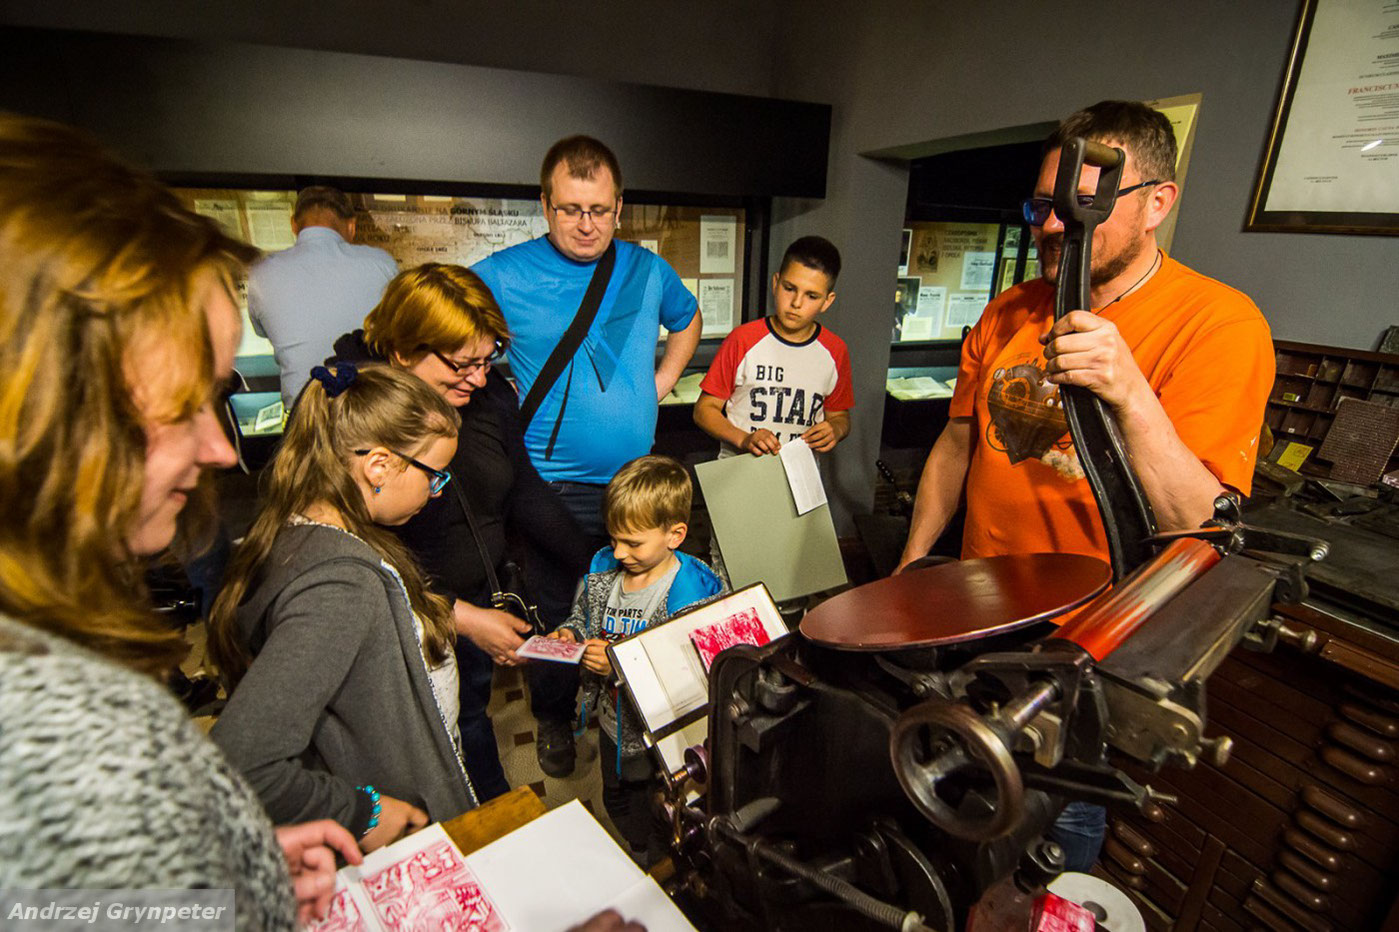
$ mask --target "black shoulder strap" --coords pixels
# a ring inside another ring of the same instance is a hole
[[[569,364],[589,330],[598,312],[602,298],[610,281],[616,259],[616,245],[614,241],[599,259],[581,303],[570,325],[544,364],[532,385],[521,407],[523,423],[527,428],[544,398],[552,388],[565,367]]]
[[[454,476],[450,485],[465,517],[475,544],[480,554],[485,574],[493,597],[502,591],[489,553],[475,519],[474,513],[465,494],[459,477]]]

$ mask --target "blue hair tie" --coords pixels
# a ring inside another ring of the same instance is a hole
[[[324,366],[313,367],[310,371],[310,376],[321,382],[328,398],[334,398],[344,392],[357,377],[357,369],[352,363],[341,363],[336,368],[336,373],[332,372]]]

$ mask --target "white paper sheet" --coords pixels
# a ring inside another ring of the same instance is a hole
[[[886,389],[890,395],[899,400],[919,400],[948,397],[953,394],[952,390],[942,383],[931,377],[930,376],[891,378],[886,381]]]
[[[900,342],[919,341],[934,339],[937,334],[934,329],[935,321],[931,318],[910,315],[903,318],[900,334]]]
[[[296,243],[296,239],[291,228],[291,211],[288,204],[273,202],[264,204],[248,202],[245,206],[245,216],[247,220],[250,240],[252,244],[265,251],[274,251],[288,248]]]
[[[963,256],[961,283],[960,288],[965,291],[979,291],[984,302],[991,286],[994,274],[994,252],[967,251]]]
[[[803,515],[826,503],[827,498],[813,452],[805,441],[799,438],[785,442],[779,451],[798,515]]]
[[[954,293],[949,296],[946,327],[952,327],[973,326],[979,318],[987,303],[986,294],[982,293]]]
[[[655,254],[659,255],[659,240],[644,239],[637,241],[637,245],[646,250],[650,251]]]
[[[731,215],[702,215],[700,219],[700,274],[733,274],[735,270],[735,257],[737,218]]]
[[[639,921],[651,932],[693,932],[693,928],[660,888],[634,864],[577,799],[548,813],[467,857],[467,862],[500,907],[510,929],[525,932],[561,932],[607,908],[616,908],[625,919]]]
[[[734,280],[727,279],[700,279],[699,284],[699,306],[702,317],[702,336],[726,336],[734,327],[734,299],[735,293]]]
[[[213,199],[208,200],[196,199],[194,203],[194,208],[197,213],[215,220],[227,235],[237,239],[243,239],[240,217],[239,205],[236,199],[223,200]]]
[[[947,301],[947,288],[943,286],[935,286],[921,285],[918,290],[917,305],[917,316],[930,319],[933,323],[933,330],[940,330]]]

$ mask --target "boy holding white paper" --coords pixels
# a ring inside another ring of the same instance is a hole
[[[841,261],[837,248],[823,237],[807,236],[792,242],[771,282],[775,311],[767,318],[742,325],[727,336],[701,385],[702,394],[694,409],[694,422],[721,443],[720,457],[747,451],[756,455],[777,454],[783,442],[801,438],[817,453],[830,452],[850,431],[849,410],[854,404],[849,356],[844,342],[816,321],[833,303]]]
[[[775,311],[768,317],[739,326],[726,337],[701,385],[702,393],[694,408],[694,422],[721,443],[720,458],[748,452],[754,455],[778,454],[783,443],[801,438],[816,454],[830,452],[850,431],[850,411],[854,403],[850,363],[845,343],[816,319],[832,305],[841,262],[837,247],[822,237],[808,235],[791,243],[771,283]],[[717,540],[711,540],[711,561],[715,570],[727,581],[727,574]]]
[[[608,645],[645,629],[665,623],[673,615],[694,604],[722,593],[727,587],[704,562],[677,551],[687,534],[692,496],[691,480],[682,465],[669,457],[650,455],[628,462],[607,485],[602,511],[613,546],[599,550],[577,591],[569,617],[551,637],[584,644],[580,724],[585,724],[591,708],[598,709],[600,760],[604,806],[635,859],[645,867],[660,855],[663,839],[650,804],[659,774],[642,741],[642,727],[635,709],[624,696],[619,697],[618,684],[605,650]]]

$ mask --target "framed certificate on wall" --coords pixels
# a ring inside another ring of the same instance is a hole
[[[1246,227],[1248,231],[1399,234],[1399,29],[1395,25],[1395,5],[1373,0],[1305,0]]]

